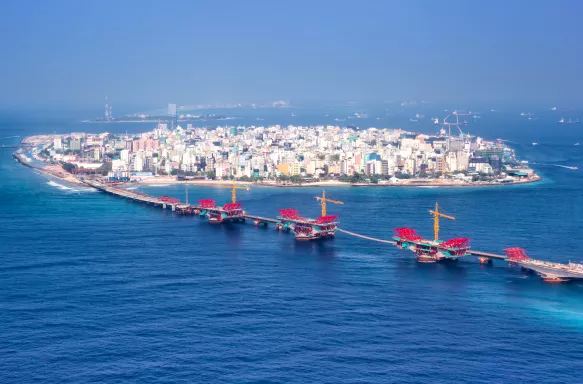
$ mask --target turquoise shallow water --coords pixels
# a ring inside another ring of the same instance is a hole
[[[549,286],[501,263],[486,268],[470,258],[453,265],[418,265],[410,254],[391,247],[339,234],[333,242],[298,243],[288,234],[246,225],[213,226],[195,217],[182,217],[52,180],[20,166],[10,157],[10,149],[0,149],[0,383],[44,382],[349,382],[577,382],[583,370],[583,283]],[[524,246],[533,257],[562,261],[583,259],[583,177],[580,173],[547,164],[537,168],[546,177],[543,183],[504,188],[473,188],[455,189],[331,188],[328,195],[346,204],[331,207],[345,229],[387,239],[394,227],[407,225],[430,237],[432,224],[427,212],[438,200],[443,210],[457,217],[455,222],[443,222],[442,237],[469,236],[475,249],[500,252],[506,246]],[[529,126],[523,120],[503,127],[498,120],[484,118],[472,128],[514,141],[519,155],[537,163],[583,166],[582,150],[572,144],[582,138],[578,130],[548,132],[541,121]],[[239,193],[247,211],[273,217],[279,208],[296,207],[306,216],[316,216],[319,208],[312,197],[321,192],[316,188],[290,189],[257,188]],[[0,137],[47,132],[88,130],[72,120],[53,120],[45,127],[34,121],[13,118],[3,120]],[[190,187],[190,200],[212,197],[221,202],[230,200],[229,189]],[[175,186],[143,187],[144,192],[183,198],[185,190]],[[19,139],[5,138],[3,145]],[[527,145],[538,140],[539,147]]]

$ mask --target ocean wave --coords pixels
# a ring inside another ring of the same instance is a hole
[[[46,184],[50,186],[58,189],[63,191],[67,191],[76,193],[89,192],[97,192],[97,190],[92,188],[75,188],[60,184],[52,180],[51,180],[46,183]]]
[[[58,188],[58,189],[62,190],[75,191],[75,189],[55,182],[55,181],[50,180],[52,181],[48,181],[46,184],[52,187]]]

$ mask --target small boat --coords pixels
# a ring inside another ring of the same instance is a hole
[[[539,144],[537,142],[533,142],[532,145],[532,146],[536,146]]]
[[[558,283],[567,282],[569,279],[564,278],[556,276],[548,275],[542,275],[542,280],[543,282],[552,283]]]
[[[561,117],[561,119],[557,122],[561,123],[565,123],[565,121],[563,117]]]
[[[581,144],[578,142],[573,145],[578,146]]]

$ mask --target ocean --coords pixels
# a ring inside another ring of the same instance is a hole
[[[583,281],[552,286],[501,262],[483,267],[471,256],[452,264],[419,265],[409,252],[339,233],[334,241],[297,243],[291,234],[246,224],[212,225],[197,217],[184,217],[48,178],[18,164],[11,158],[12,148],[0,149],[0,383],[164,382],[169,383],[391,383],[555,383],[583,381]],[[562,262],[583,260],[583,174],[560,166],[583,166],[583,147],[573,145],[583,141],[583,124],[557,124],[558,117],[577,117],[573,111],[530,110],[536,119],[521,116],[519,109],[486,108],[463,129],[490,139],[503,138],[545,178],[539,183],[516,186],[477,188],[328,188],[326,193],[345,205],[329,205],[329,213],[339,215],[342,229],[389,240],[394,227],[410,226],[426,237],[432,236],[432,220],[427,211],[436,204],[456,221],[442,221],[441,237],[471,237],[473,249],[501,253],[504,247],[522,246],[532,257]],[[436,132],[428,117],[442,117],[448,112],[398,107],[370,109],[356,107],[238,111],[231,124],[308,124],[331,123],[382,127],[401,127],[422,132]],[[153,128],[151,123],[85,124],[79,121],[95,116],[69,112],[47,114],[0,113],[0,145],[15,145],[24,135],[78,131],[140,132]],[[317,217],[319,188],[257,188],[237,193],[248,213],[273,217],[281,208],[297,208],[303,216]],[[212,197],[220,203],[230,201],[229,189],[190,186],[189,201]],[[185,198],[182,186],[139,186],[145,193]],[[369,119],[347,119],[354,113],[369,113]],[[418,111],[426,117],[410,122]]]

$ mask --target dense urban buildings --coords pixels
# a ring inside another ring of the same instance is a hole
[[[535,172],[516,160],[513,150],[499,141],[494,142],[467,135],[449,136],[442,130],[441,134],[434,136],[409,132],[399,129],[381,129],[371,128],[364,130],[335,126],[280,126],[258,127],[226,126],[213,129],[193,127],[190,123],[184,128],[177,126],[174,130],[165,123],[160,123],[153,131],[135,135],[93,134],[73,134],[54,137],[53,144],[44,151],[52,160],[72,164],[79,170],[101,170],[111,179],[130,179],[135,176],[143,177],[163,175],[175,175],[189,177],[248,180],[289,180],[299,182],[322,178],[328,178],[356,182],[397,182],[404,179],[446,178],[464,181],[476,181],[493,179],[511,181],[515,179],[532,177]]]

